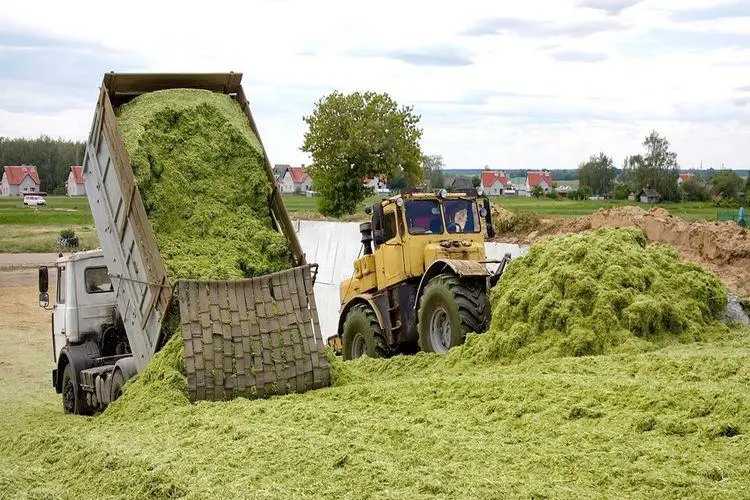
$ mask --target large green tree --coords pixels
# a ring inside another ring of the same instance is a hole
[[[423,164],[423,178],[429,188],[441,188],[445,187],[445,179],[443,170],[444,166],[444,162],[441,155],[424,155],[422,160]]]
[[[414,113],[412,107],[401,106],[386,93],[356,92],[349,94],[334,92],[316,102],[312,115],[303,117],[309,128],[305,134],[302,150],[312,155],[313,163],[310,169],[315,188],[320,194],[318,201],[320,212],[326,215],[337,216],[354,213],[358,204],[370,194],[371,190],[363,185],[364,179],[379,176],[391,177],[402,175],[411,186],[422,177],[422,155],[419,143],[422,133],[419,123],[420,117]]]
[[[737,173],[732,170],[725,169],[719,171],[711,178],[712,194],[724,198],[738,199],[740,194],[743,190],[744,181]]]
[[[644,140],[643,145],[646,151],[641,155],[634,155],[625,159],[623,180],[629,184],[635,192],[647,187],[655,189],[665,201],[680,201],[680,195],[677,182],[679,174],[679,168],[676,153],[669,150],[669,141],[656,131],[652,131]]]
[[[591,156],[589,160],[579,165],[578,172],[579,184],[590,188],[591,192],[598,196],[607,196],[612,190],[614,181],[617,172],[612,159],[604,153],[600,153],[597,155]]]

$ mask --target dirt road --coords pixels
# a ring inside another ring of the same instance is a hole
[[[0,253],[0,271],[8,271],[18,269],[36,268],[41,265],[54,265],[59,255],[55,253]]]

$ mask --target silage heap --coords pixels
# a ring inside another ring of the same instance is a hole
[[[535,244],[526,255],[512,262],[491,295],[493,314],[490,330],[485,335],[473,337],[456,355],[478,360],[521,359],[531,356],[552,357],[647,351],[668,344],[706,340],[724,327],[717,321],[726,305],[726,289],[715,276],[690,263],[682,262],[673,248],[663,245],[647,245],[643,232],[638,229],[604,229],[551,239]]]
[[[157,244],[171,279],[228,280],[254,277],[290,268],[290,247],[283,234],[273,229],[268,204],[271,187],[264,168],[261,146],[238,103],[225,94],[193,89],[174,89],[142,94],[116,111],[118,123]],[[177,322],[173,321],[164,327],[171,339],[137,378],[128,385],[123,396],[108,409],[107,414],[115,418],[141,418],[161,412],[167,407],[183,405],[188,402],[182,355],[182,340]]]
[[[289,244],[283,235],[272,228],[268,204],[271,187],[264,169],[260,143],[253,133],[239,104],[227,95],[197,89],[172,89],[144,94],[117,109],[117,119],[144,204],[169,275],[173,279],[235,279],[253,277],[290,268]]]

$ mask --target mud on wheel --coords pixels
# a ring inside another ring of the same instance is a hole
[[[383,334],[375,313],[369,305],[363,304],[355,304],[348,312],[343,326],[342,339],[344,360],[351,360],[366,355],[373,358],[386,357],[388,353]]]
[[[484,284],[478,280],[462,279],[452,274],[441,274],[429,280],[420,299],[418,310],[418,331],[420,348],[424,351],[441,353],[463,343],[468,332],[482,333],[488,328],[490,311]]]

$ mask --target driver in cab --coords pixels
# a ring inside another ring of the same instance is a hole
[[[470,232],[474,229],[466,226],[471,226],[471,224],[468,224],[468,213],[466,208],[461,208],[454,211],[452,217],[449,218],[450,222],[447,223],[447,229],[449,233],[459,233]]]

